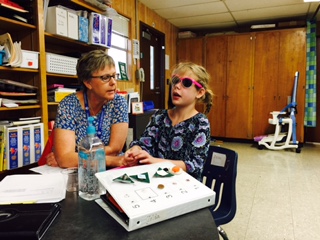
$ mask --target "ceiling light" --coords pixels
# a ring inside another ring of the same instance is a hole
[[[304,2],[320,2],[320,0],[304,0]]]
[[[276,24],[261,24],[257,25],[251,25],[251,29],[258,29],[271,28],[275,28],[276,26]]]

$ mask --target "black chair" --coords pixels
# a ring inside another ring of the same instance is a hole
[[[210,146],[207,160],[204,166],[203,175],[203,180],[205,185],[214,190],[216,194],[214,206],[210,207],[211,212],[218,228],[218,232],[224,240],[229,240],[226,232],[219,226],[228,223],[233,219],[236,213],[236,183],[237,169],[238,155],[235,151],[221,147],[217,146]]]

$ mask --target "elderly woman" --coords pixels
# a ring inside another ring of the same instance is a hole
[[[115,157],[121,152],[126,140],[128,131],[128,120],[127,105],[125,99],[116,93],[117,85],[117,75],[114,60],[102,50],[94,50],[82,56],[78,61],[77,68],[78,81],[83,86],[82,90],[67,96],[59,104],[55,122],[54,137],[54,152],[47,155],[47,164],[51,166],[58,166],[64,168],[78,166],[78,161],[77,146],[86,135],[86,129],[88,125],[88,116],[94,117],[94,125],[97,131],[97,136],[101,139],[105,146],[105,150],[107,157],[105,166],[112,167],[121,165],[119,157]]]

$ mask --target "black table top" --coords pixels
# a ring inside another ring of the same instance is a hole
[[[139,229],[129,232],[126,230],[94,201],[86,201],[79,197],[77,192],[67,192],[66,199],[60,202],[61,206],[61,212],[57,217],[41,240],[64,239],[79,239],[92,240],[96,239],[121,240],[163,240],[184,239],[219,240],[217,229],[212,216],[208,208],[199,210]],[[0,180],[6,175],[14,173],[11,170],[0,174]],[[29,171],[16,170],[17,173],[26,173]]]

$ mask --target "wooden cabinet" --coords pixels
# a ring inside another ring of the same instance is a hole
[[[251,121],[252,107],[252,78],[253,68],[252,70],[253,62],[253,51],[252,36],[249,34],[243,34],[237,35],[228,36],[228,48],[227,71],[226,94],[226,116],[225,123],[226,133],[225,137],[230,138],[251,138],[252,136]]]
[[[299,71],[300,75],[297,92],[297,132],[297,139],[300,143],[304,141],[304,128],[303,124],[304,115],[306,60],[306,34],[305,29],[287,30],[256,33],[255,38],[254,76],[253,121],[253,136],[257,136],[274,132],[274,126],[268,123],[268,119],[271,118],[270,112],[275,111],[280,111],[286,107],[291,101],[294,84],[294,76],[296,71]]]
[[[241,35],[222,36],[208,37],[206,40],[206,67],[211,76],[210,86],[214,93],[214,98],[213,107],[208,117],[211,124],[211,134],[216,137],[239,138],[246,139],[251,137],[252,127],[251,129],[252,99],[252,77],[253,51],[252,38],[251,34],[239,34]]]
[[[190,38],[188,39],[179,39],[178,42],[178,46],[177,48],[178,52],[177,56],[178,60],[178,62],[185,61],[190,61],[200,65],[203,65],[204,47],[204,38]]]
[[[271,117],[270,112],[279,110],[280,107],[278,101],[279,97],[278,90],[278,86],[279,66],[278,62],[279,56],[279,40],[280,32],[263,32],[255,34],[255,52],[254,56],[255,60],[254,65],[254,79],[253,112],[253,136],[263,135],[274,130],[274,126],[269,124],[267,120]]]
[[[210,86],[214,93],[214,100],[212,109],[208,116],[211,126],[211,136],[216,137],[247,139],[252,139],[256,136],[274,132],[274,126],[268,123],[271,111],[280,111],[290,103],[294,82],[294,75],[296,71],[300,71],[300,76],[297,94],[297,141],[304,142],[304,129],[303,124],[305,88],[306,48],[306,34],[305,29],[287,29],[281,30],[268,31],[229,35],[211,36],[203,37],[204,43],[204,57],[200,57],[197,61],[192,54],[194,49],[186,47],[197,40],[183,40],[183,49],[179,49],[182,55],[190,60],[200,63],[204,59],[203,64],[211,75]]]
[[[211,136],[222,137],[226,136],[225,120],[226,118],[226,103],[227,97],[226,93],[227,73],[227,62],[228,50],[227,52],[228,41],[227,36],[219,36],[217,37],[210,37],[206,39],[206,50],[205,54],[206,58],[206,64],[205,66],[211,77],[210,87],[214,94],[213,101],[213,105],[210,112],[208,116],[210,122],[211,132]]]

